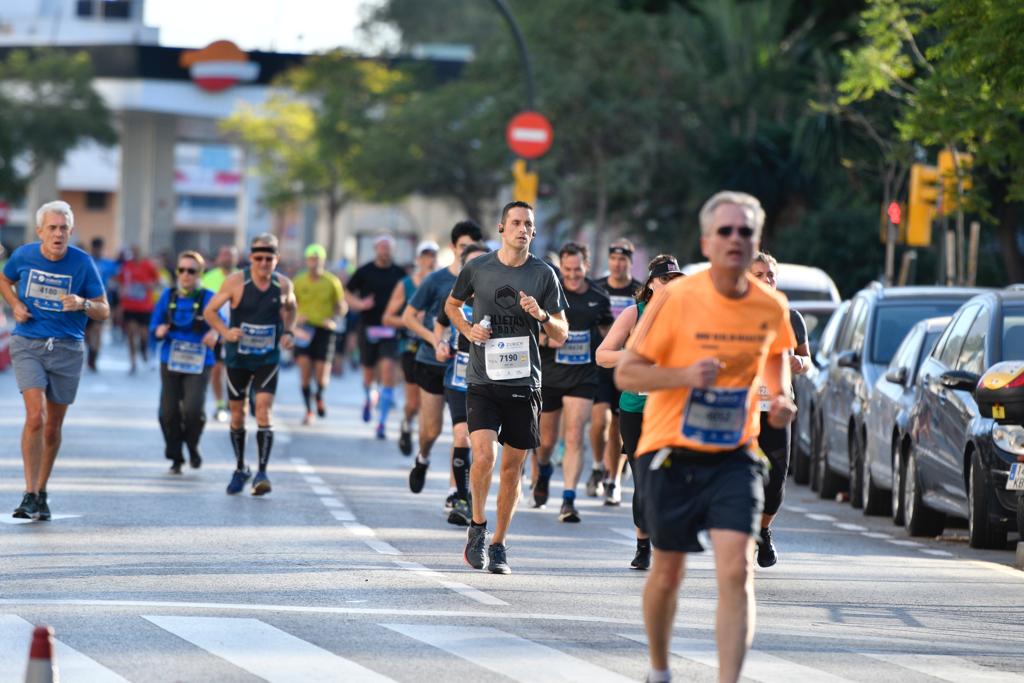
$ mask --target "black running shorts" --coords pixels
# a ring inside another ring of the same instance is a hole
[[[769,460],[770,468],[765,480],[764,514],[771,515],[777,514],[782,505],[789,465],[791,426],[789,425],[782,429],[777,429],[770,426],[768,422],[768,412],[761,411],[761,429],[758,438],[758,444]]]
[[[620,411],[619,404],[621,393],[614,384],[614,369],[610,368],[598,368],[598,381],[595,400],[595,404],[609,404],[611,410],[614,415],[618,415]]]
[[[541,391],[542,397],[542,408],[543,412],[554,412],[562,409],[563,405],[563,399],[566,397],[573,397],[593,401],[597,392],[597,386],[592,384],[584,384],[569,388],[557,388],[544,386]]]
[[[491,430],[497,432],[499,443],[518,449],[530,449],[540,446],[539,421],[541,409],[541,391],[528,387],[485,384],[470,384],[466,395],[468,424],[470,433],[481,430]]]
[[[388,359],[395,360],[399,358],[399,346],[400,340],[396,338],[381,340],[373,343],[369,340],[365,328],[360,326],[358,333],[358,345],[361,365],[366,368],[374,368],[380,360]]]
[[[254,384],[255,393],[265,393],[276,394],[279,371],[279,364],[262,365],[255,368],[227,368],[228,399],[232,401],[244,400],[248,395],[250,384]]]
[[[467,392],[455,390],[446,387],[444,392],[446,401],[453,426],[467,422]]]
[[[445,392],[444,380],[446,367],[427,364],[416,361],[414,374],[417,385],[424,391],[430,394],[438,396],[443,396]]]
[[[314,361],[323,361],[328,363],[332,362],[334,353],[334,332],[330,329],[312,326],[313,334],[308,346],[300,347],[297,343],[294,348],[294,357],[307,357]]]
[[[409,385],[416,385],[415,374],[415,360],[416,352],[403,352],[401,355],[401,366],[405,382]]]
[[[656,453],[645,454],[638,459],[636,466],[645,469],[641,478],[644,502],[643,517],[654,547],[664,551],[690,553],[704,551],[697,534],[703,530],[732,530],[753,536],[759,533],[763,506],[765,467],[763,458],[746,449],[717,454],[700,453],[676,448],[662,466],[654,470],[649,469]]]

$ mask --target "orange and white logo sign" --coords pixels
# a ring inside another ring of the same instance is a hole
[[[180,58],[180,65],[189,69],[191,77],[199,87],[209,92],[221,92],[240,82],[252,82],[259,76],[259,65],[250,61],[248,55],[231,41],[219,40],[200,50],[192,50],[183,52]]]

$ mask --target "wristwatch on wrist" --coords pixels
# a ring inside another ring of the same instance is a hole
[[[87,299],[83,300],[83,305],[82,309],[84,312],[88,312],[92,307],[92,301]]]
[[[282,336],[286,334],[288,335],[295,336],[293,331],[291,330],[285,330],[282,332]]]
[[[542,325],[548,323],[551,319],[551,315],[546,310],[545,313],[545,317],[543,320],[539,320]]]

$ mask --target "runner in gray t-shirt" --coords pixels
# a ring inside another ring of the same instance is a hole
[[[541,366],[538,341],[540,330],[559,344],[568,337],[565,296],[551,267],[529,254],[529,246],[536,233],[532,206],[524,202],[511,202],[504,207],[498,229],[503,244],[499,250],[471,261],[460,273],[444,310],[462,335],[474,342],[467,374],[469,387],[467,394],[468,423],[474,458],[471,472],[473,513],[465,553],[467,563],[480,570],[486,565],[492,573],[510,574],[504,541],[519,495],[521,472],[527,451],[539,445]],[[497,522],[491,545],[487,547],[485,507],[495,460],[494,441],[503,445]],[[473,325],[465,316],[461,306],[470,296],[474,296]],[[480,325],[486,315],[491,328]]]

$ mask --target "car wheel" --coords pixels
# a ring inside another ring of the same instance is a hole
[[[1016,518],[1018,534],[1020,538],[1020,542],[1024,542],[1024,494],[1018,493],[1016,497]]]
[[[863,507],[864,473],[863,452],[859,447],[856,428],[851,426],[848,439],[849,485],[850,503],[853,508],[858,509]]]
[[[795,423],[792,435],[792,446],[791,451],[793,476],[795,483],[805,485],[809,483],[811,470],[809,454],[804,451],[800,446],[800,440]]]
[[[871,462],[866,447],[863,452],[863,458],[864,462],[863,467],[864,476],[863,493],[863,513],[866,515],[882,515],[887,514],[890,510],[891,500],[889,495],[882,489],[878,487],[871,473]]]
[[[936,536],[942,533],[944,529],[944,515],[927,507],[923,502],[918,478],[916,456],[912,447],[907,458],[904,481],[904,506],[905,528],[910,536]]]
[[[897,443],[893,445],[892,462],[892,477],[891,504],[892,520],[895,525],[900,526],[904,526],[904,497],[905,463],[900,451],[900,445]]]
[[[986,549],[1001,549],[1006,546],[1007,536],[1007,529],[991,519],[989,512],[989,500],[991,493],[981,469],[983,467],[978,456],[975,452],[969,460],[968,503],[968,513],[969,543],[971,547]]]
[[[844,479],[833,471],[829,465],[827,448],[824,444],[824,437],[821,438],[822,443],[818,450],[819,465],[818,468],[818,494],[820,499],[834,499],[841,490],[844,483]]]

